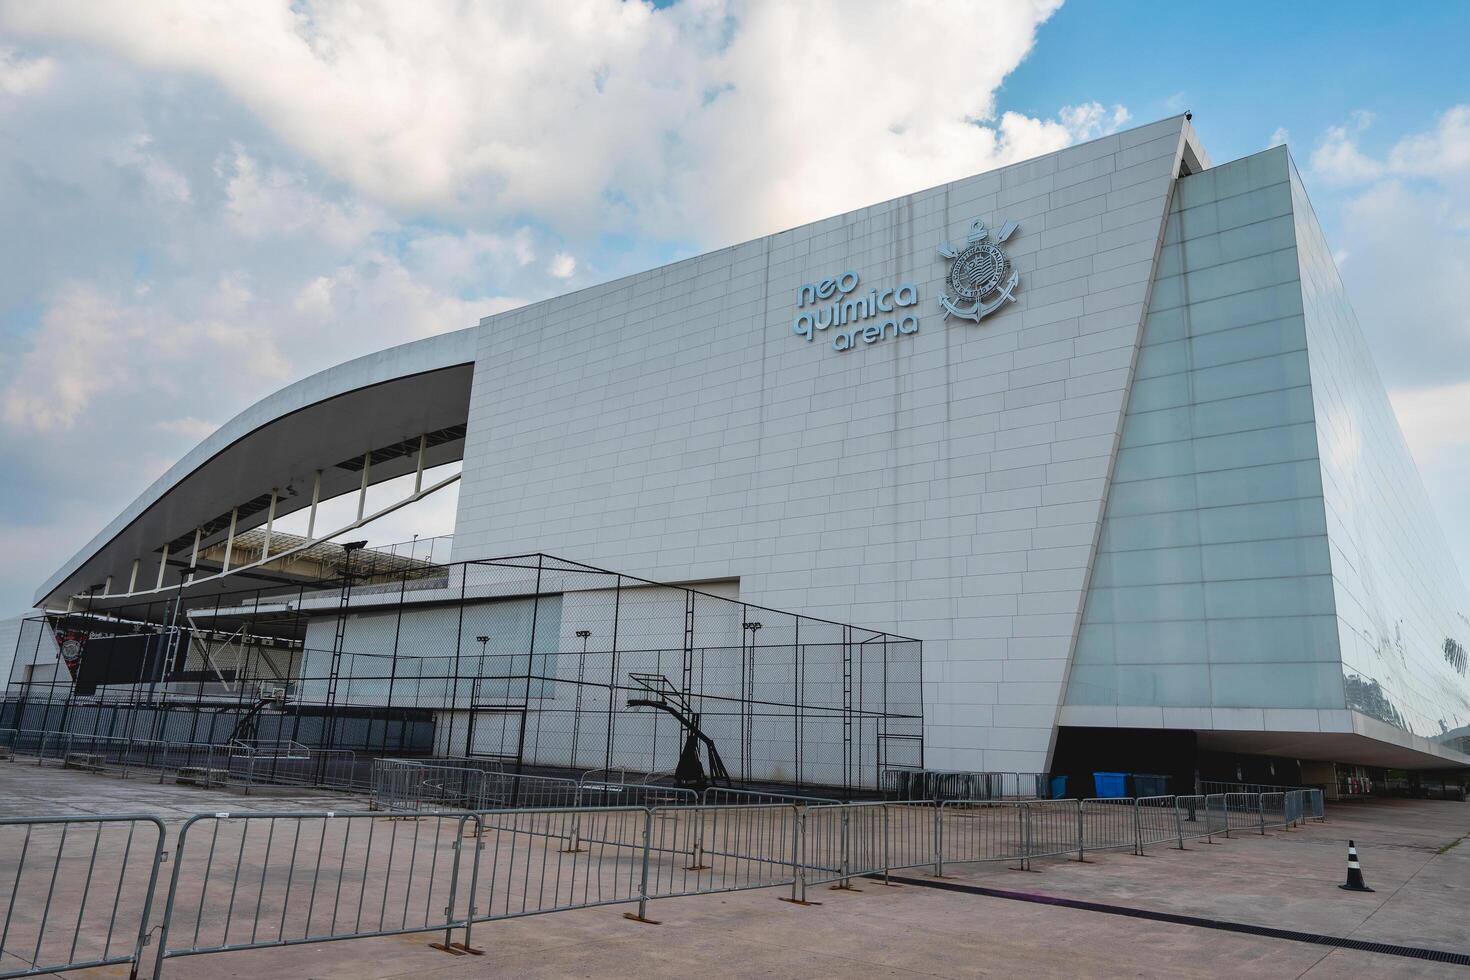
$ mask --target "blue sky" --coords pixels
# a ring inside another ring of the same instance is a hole
[[[201,437],[261,396],[346,357],[473,323],[480,316],[1187,110],[1213,159],[1228,160],[1285,140],[1292,148],[1455,552],[1470,555],[1470,451],[1470,276],[1470,75],[1463,68],[1470,4],[1187,4],[1055,1],[753,4],[715,0],[649,6],[601,0],[499,5],[153,0],[113,5],[63,0],[0,0],[0,189],[8,232],[0,242],[0,457],[12,462],[0,476],[0,615],[25,608],[36,585]],[[376,531],[378,540],[441,532],[453,523],[450,496]]]

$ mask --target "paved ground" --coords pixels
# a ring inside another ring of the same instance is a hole
[[[819,907],[799,907],[776,900],[786,888],[662,900],[650,906],[659,926],[629,922],[618,905],[477,925],[472,939],[485,955],[456,957],[429,949],[424,935],[170,959],[164,977],[358,978],[547,977],[761,977],[797,975],[867,977],[1074,976],[1397,977],[1470,976],[1470,968],[914,886],[890,887],[864,881],[857,891],[812,890]],[[994,865],[946,867],[948,882],[1467,953],[1470,942],[1470,806],[1459,803],[1387,801],[1329,808],[1327,823],[1178,850],[1154,847],[1145,857],[1106,852],[1087,862],[1038,860],[1032,873]],[[260,797],[17,765],[0,765],[0,811],[6,816],[147,810],[174,824],[188,812],[352,808],[344,797]],[[1342,892],[1347,838],[1356,839],[1372,895]],[[87,975],[126,976],[123,968],[104,968]]]

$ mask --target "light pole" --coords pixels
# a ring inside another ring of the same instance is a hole
[[[744,629],[750,633],[750,645],[748,657],[745,664],[746,674],[742,681],[742,709],[743,715],[742,760],[742,777],[748,780],[753,763],[753,730],[754,714],[753,705],[756,637],[763,624],[757,621],[747,621],[742,624]]]
[[[484,665],[489,635],[481,635],[474,637],[481,647],[475,680],[472,689],[472,706],[479,702],[484,671]]]
[[[579,743],[580,715],[582,710],[587,646],[592,631],[586,629],[576,630],[576,635],[582,639],[582,648],[578,663],[577,672],[572,739],[572,747],[570,763],[572,767],[576,768]]]

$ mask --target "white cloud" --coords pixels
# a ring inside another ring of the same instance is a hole
[[[1397,143],[1389,153],[1387,169],[1392,173],[1411,176],[1445,178],[1462,184],[1470,179],[1470,105],[1460,105],[1452,108],[1441,115],[1433,132],[1410,135]]]
[[[1115,105],[1109,110],[1096,101],[1078,105],[1065,107],[1059,111],[1059,118],[1074,141],[1092,140],[1117,131],[1125,126],[1131,118],[1129,111],[1121,105]]]
[[[0,46],[0,95],[20,96],[40,91],[48,85],[55,73],[55,62],[49,58],[24,58],[10,48]]]
[[[218,161],[215,172],[226,181],[225,212],[234,229],[245,236],[256,238],[292,235],[307,231],[337,244],[355,244],[387,224],[387,218],[375,209],[354,201],[345,205],[325,200],[308,188],[303,177],[275,167],[264,169],[237,144],[229,158]]]
[[[16,361],[0,394],[0,419],[14,431],[48,434],[73,428],[95,399],[142,395],[162,403],[184,394],[203,379],[280,382],[288,366],[269,332],[258,331],[240,317],[252,301],[243,279],[235,275],[217,282],[212,307],[191,320],[180,320],[163,307],[128,296],[112,295],[86,282],[69,285],[48,303],[29,347]]]
[[[480,287],[498,270],[521,270],[535,262],[536,254],[531,229],[522,227],[508,233],[500,234],[475,231],[422,233],[415,236],[404,246],[405,262],[418,278],[446,290],[455,291]]]
[[[549,267],[550,274],[557,279],[570,279],[575,273],[577,265],[575,257],[565,252],[560,252],[554,255]]]
[[[218,84],[290,147],[378,202],[417,208],[535,212],[573,231],[625,226],[630,215],[658,233],[700,233],[719,241],[760,233],[1027,157],[1120,124],[1127,111],[1077,106],[1052,125],[996,115],[994,92],[1030,49],[1036,29],[1059,5],[1059,0],[987,0],[961,10],[938,0],[920,0],[906,7],[836,0],[798,5],[690,1],[667,9],[603,0],[508,6],[407,5],[375,0],[349,6],[264,2],[242,5],[189,0],[117,7],[72,0],[15,3],[4,10],[7,27],[26,36],[87,41],[150,68],[203,76]],[[985,23],[982,32],[946,29],[952,23]]]
[[[1361,112],[1348,125],[1330,128],[1312,154],[1311,174],[1341,196],[1333,201],[1340,214],[1334,244],[1343,276],[1390,387],[1417,388],[1447,384],[1465,376],[1470,359],[1470,279],[1463,274],[1470,261],[1470,166],[1470,106],[1455,106],[1440,115],[1432,131],[1405,135],[1376,157],[1362,151],[1359,144],[1374,120]]]
[[[1318,179],[1332,185],[1355,184],[1374,179],[1382,174],[1383,169],[1380,163],[1367,157],[1359,150],[1357,136],[1367,124],[1363,123],[1352,128],[1341,126],[1330,128],[1314,150],[1311,159],[1311,169]]]
[[[1267,144],[1267,148],[1287,144],[1289,140],[1289,131],[1284,127],[1277,127],[1273,132]]]
[[[218,423],[211,421],[203,420],[190,416],[184,416],[178,418],[166,419],[155,422],[153,428],[158,431],[174,435],[178,435],[190,440],[197,442],[202,440],[218,428]]]
[[[120,169],[137,173],[154,199],[164,203],[189,204],[193,197],[191,187],[187,177],[151,149],[152,137],[145,133],[138,133],[119,143],[109,155],[110,162]]]
[[[1470,477],[1470,434],[1464,424],[1470,413],[1470,282],[1464,271],[1470,267],[1470,106],[1459,104],[1442,113],[1431,130],[1404,135],[1379,153],[1364,152],[1362,145],[1375,121],[1369,114],[1359,113],[1347,125],[1329,128],[1311,156],[1311,176],[1323,185],[1336,217],[1334,255],[1408,441],[1456,554],[1470,554],[1470,514],[1464,506],[1463,489]]]

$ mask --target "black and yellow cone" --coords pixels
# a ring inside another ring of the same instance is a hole
[[[1350,840],[1348,847],[1348,867],[1346,883],[1338,887],[1344,890],[1363,892],[1373,892],[1374,890],[1365,884],[1354,841]]]

